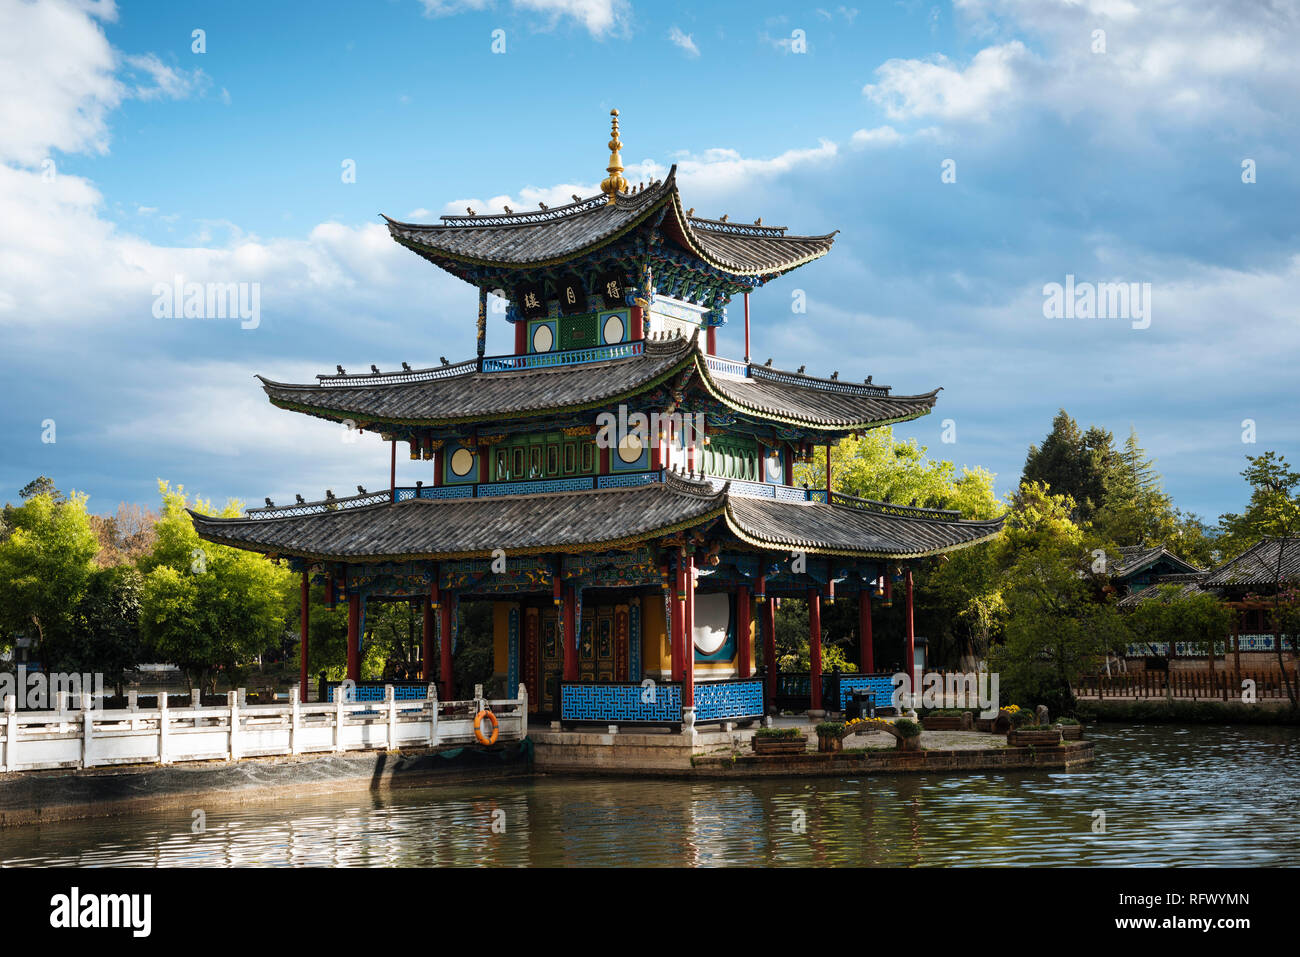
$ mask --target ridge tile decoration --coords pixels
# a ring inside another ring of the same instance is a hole
[[[529,688],[529,709],[571,723],[660,723],[691,730],[697,722],[753,721],[789,698],[790,675],[762,681],[751,673],[763,646],[762,598],[857,599],[860,615],[871,615],[870,596],[893,586],[910,610],[912,573],[921,560],[997,536],[1001,521],[965,521],[955,512],[890,504],[792,484],[794,465],[858,432],[928,415],[940,390],[906,395],[866,378],[825,377],[716,354],[716,332],[736,296],[748,297],[767,282],[830,252],[836,234],[796,235],[785,227],[695,215],[679,195],[675,166],[662,180],[633,185],[625,179],[617,114],[613,114],[602,193],[554,208],[444,216],[432,225],[385,220],[392,240],[477,289],[474,358],[453,362],[443,356],[385,371],[366,362],[295,384],[258,376],[270,403],[380,437],[389,488],[251,509],[239,519],[190,514],[200,538],[282,560],[348,612],[347,677],[362,682],[361,637],[369,603],[403,600],[424,607],[422,682],[438,682],[440,700],[460,700],[452,657],[465,603],[492,603],[492,678],[512,693],[520,680]],[[855,678],[826,683],[816,664],[800,686],[812,710],[835,709]],[[487,355],[487,340],[503,327],[513,330],[513,350]],[[858,648],[864,673],[873,671],[871,641]],[[810,647],[820,648],[819,618],[809,615]],[[903,660],[915,660],[914,634],[907,631]],[[646,699],[641,679],[653,680],[658,695]],[[622,423],[611,442],[609,421]]]

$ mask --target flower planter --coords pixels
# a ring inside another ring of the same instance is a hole
[[[1057,730],[1015,730],[1008,732],[1007,739],[1008,745],[1014,747],[1028,746],[1041,747],[1058,747],[1061,743],[1061,733]]]
[[[924,729],[929,731],[952,730],[962,730],[962,718],[953,716],[928,716],[921,719],[921,723]]]
[[[801,736],[793,738],[761,737],[756,735],[751,739],[753,751],[756,755],[794,755],[806,753],[807,748],[807,736]]]
[[[1063,739],[1068,741],[1081,740],[1083,728],[1082,725],[1063,725],[1061,729]]]
[[[818,752],[837,752],[842,751],[843,743],[842,738],[838,737],[827,737],[818,735]]]

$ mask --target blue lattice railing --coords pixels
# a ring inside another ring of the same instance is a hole
[[[742,720],[762,717],[764,713],[763,681],[756,678],[695,683],[696,723],[731,720]]]
[[[634,341],[559,352],[526,354],[483,358],[482,372],[500,372],[588,363],[633,357],[643,352],[643,341]]]
[[[562,722],[587,722],[607,724],[680,724],[682,720],[682,687],[680,683],[666,682],[649,685],[634,683],[562,682],[560,686],[560,718]],[[761,678],[697,682],[694,687],[696,723],[702,723],[761,718],[764,713],[763,686]]]
[[[681,724],[681,685],[676,683],[659,683],[647,686],[637,683],[583,683],[561,682],[560,687],[560,721],[640,724]]]

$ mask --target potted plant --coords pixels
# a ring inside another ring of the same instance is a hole
[[[1068,717],[1062,717],[1057,720],[1056,724],[1060,726],[1062,733],[1062,738],[1067,741],[1082,740],[1082,725],[1077,719]]]
[[[963,709],[953,708],[939,708],[931,711],[921,719],[923,728],[927,730],[961,730],[963,725]]]
[[[1049,726],[1027,725],[1022,727],[1014,728],[1007,733],[1007,745],[1014,747],[1026,746],[1041,747],[1059,747],[1062,742],[1061,726]]]
[[[805,753],[807,745],[807,737],[798,726],[785,728],[760,728],[755,731],[751,739],[753,751],[757,755],[792,755]]]
[[[841,751],[845,729],[844,722],[824,721],[817,725],[815,729],[818,736],[818,752],[836,752]]]
[[[920,750],[920,737],[922,730],[921,724],[916,721],[906,718],[900,718],[893,723],[894,734],[897,739],[897,749],[904,751],[915,751]]]

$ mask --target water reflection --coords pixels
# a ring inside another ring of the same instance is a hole
[[[1292,865],[1300,855],[1300,836],[1291,825],[1300,788],[1300,728],[1108,727],[1091,734],[1098,744],[1097,765],[1080,771],[719,782],[555,778],[341,797],[313,797],[267,805],[206,808],[206,830],[192,834],[189,810],[0,831],[0,862],[6,865],[273,866],[422,867],[437,866],[926,866],[988,864],[1100,865]],[[1106,812],[1106,833],[1092,832],[1094,809]]]

